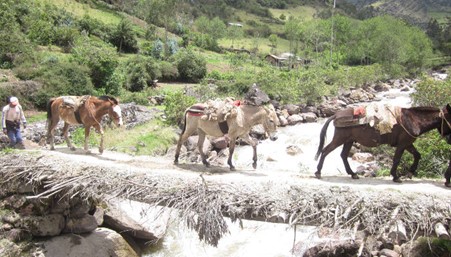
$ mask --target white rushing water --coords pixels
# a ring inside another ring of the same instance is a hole
[[[294,228],[284,224],[279,224],[245,220],[242,229],[238,223],[227,221],[230,233],[221,238],[218,247],[208,245],[200,241],[197,234],[180,221],[176,212],[172,212],[170,224],[164,238],[157,248],[153,248],[151,252],[144,254],[145,256],[171,257],[175,256],[192,257],[222,257],[261,256],[278,257],[293,256],[291,252],[294,240],[303,243],[303,251],[312,244],[320,242],[316,227],[298,226],[294,234]],[[326,119],[322,119],[315,123],[306,123],[280,128],[278,141],[264,140],[258,146],[258,169],[280,172],[287,172],[299,175],[312,176],[316,169],[317,161],[314,160],[319,140],[319,133]],[[322,174],[325,176],[345,173],[340,155],[341,146],[326,158]],[[394,89],[379,95],[381,102],[406,107],[410,106],[409,92],[402,92],[398,89]],[[154,220],[145,215],[150,215],[145,204],[127,201],[122,209],[132,215],[144,225],[149,224]],[[248,146],[239,146],[236,150],[233,160],[237,168],[251,168],[252,148]],[[297,155],[288,155],[286,149],[289,145],[301,149]],[[328,130],[328,140],[333,137],[333,125],[331,124]],[[358,164],[350,159],[351,168],[355,169]]]

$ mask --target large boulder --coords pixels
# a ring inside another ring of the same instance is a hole
[[[43,248],[45,249],[43,256],[53,257],[54,256],[76,257],[85,256],[108,257],[138,257],[138,255],[120,234],[107,228],[98,228],[91,233],[82,235],[72,234],[67,234],[55,237],[52,238],[43,242]]]
[[[121,201],[112,200],[109,204],[104,216],[104,225],[119,232],[139,241],[154,242],[162,238],[166,232],[167,224],[166,222],[160,223],[156,217],[154,226],[150,228],[143,226],[141,222],[139,222],[131,217],[128,213],[124,211],[122,205],[126,203],[119,202]],[[133,208],[132,206],[128,206],[127,209]]]

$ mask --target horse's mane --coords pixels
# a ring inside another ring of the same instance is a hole
[[[112,101],[116,106],[118,103],[117,99],[113,98],[115,97],[111,97],[106,95],[103,95],[97,98],[104,101]]]
[[[429,106],[419,106],[415,107],[410,107],[409,109],[416,111],[429,112],[436,112],[440,110],[440,109],[435,107]]]

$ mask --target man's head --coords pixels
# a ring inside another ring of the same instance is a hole
[[[18,103],[18,98],[13,96],[9,99],[10,106],[11,105],[12,106],[16,106]]]

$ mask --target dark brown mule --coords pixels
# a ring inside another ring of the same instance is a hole
[[[184,127],[177,144],[174,163],[177,164],[182,144],[197,130],[199,136],[198,143],[198,148],[201,155],[202,161],[208,168],[209,164],[203,150],[203,145],[206,135],[217,137],[228,135],[230,139],[229,148],[228,164],[231,171],[236,170],[232,163],[232,159],[237,137],[241,138],[253,147],[253,169],[257,167],[257,142],[250,137],[249,133],[252,127],[261,123],[271,140],[276,140],[277,127],[279,123],[277,115],[274,108],[271,104],[264,106],[240,105],[237,109],[238,115],[226,119],[226,126],[229,131],[224,131],[221,124],[216,120],[203,120],[199,114],[199,109],[204,110],[199,103],[190,107],[185,111],[184,118]]]
[[[116,99],[112,97],[106,96],[97,97],[91,96],[62,96],[50,99],[47,105],[47,118],[48,126],[47,137],[50,141],[50,149],[54,151],[54,131],[60,119],[64,120],[63,134],[66,141],[67,145],[71,150],[75,150],[68,136],[68,131],[69,125],[77,125],[82,124],[85,129],[85,135],[84,150],[89,153],[88,146],[89,136],[91,127],[94,127],[101,137],[99,152],[103,154],[104,146],[104,133],[100,122],[104,115],[108,114],[118,126],[122,126],[122,120],[121,109]]]
[[[392,129],[391,133],[383,134],[379,133],[379,131],[367,124],[358,125],[347,127],[336,127],[332,141],[323,149],[326,134],[329,123],[338,117],[342,117],[351,112],[350,108],[339,111],[325,122],[320,134],[320,142],[315,160],[321,155],[315,175],[317,178],[321,178],[321,172],[325,158],[331,152],[339,146],[343,144],[341,155],[346,171],[352,178],[357,179],[358,175],[352,171],[347,159],[349,153],[354,142],[357,142],[368,147],[375,147],[382,144],[388,144],[396,148],[390,172],[394,182],[401,182],[397,170],[402,155],[405,149],[414,156],[414,160],[409,170],[408,176],[410,177],[415,174],[421,155],[416,149],[413,144],[417,137],[424,133],[437,128],[439,132],[442,136],[450,135],[451,131],[450,123],[451,119],[451,108],[449,104],[441,110],[433,107],[423,107],[401,108],[401,115],[397,119],[397,123]]]
[[[451,187],[451,160],[450,158],[448,167],[445,173],[445,180],[446,178],[445,185],[447,187]],[[451,144],[451,134],[450,134],[446,136],[447,143],[450,144]],[[450,157],[451,159],[451,156]]]

